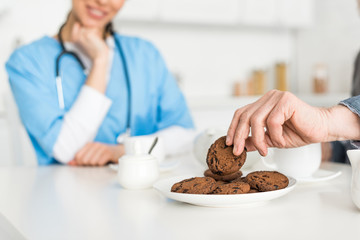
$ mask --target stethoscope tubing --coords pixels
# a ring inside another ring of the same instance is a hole
[[[57,56],[56,60],[55,73],[55,78],[58,100],[59,108],[63,110],[65,107],[62,80],[60,72],[60,66],[61,58],[65,55],[69,55],[73,56],[80,65],[83,70],[85,70],[85,66],[79,57],[75,52],[66,50],[61,34],[61,32],[65,24],[60,27],[58,35],[59,41],[62,48],[61,53]],[[127,89],[128,101],[127,113],[126,126],[128,132],[131,124],[131,110],[132,102],[131,95],[132,97],[131,90],[131,86],[130,79],[127,62],[125,58],[124,52],[122,47],[119,41],[116,37],[114,32],[110,29],[110,34],[113,36],[115,43],[117,49],[118,49],[121,60],[123,67],[125,78],[126,85]]]

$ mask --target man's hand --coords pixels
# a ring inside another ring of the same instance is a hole
[[[297,147],[312,143],[326,141],[329,134],[328,124],[329,126],[329,109],[313,107],[305,103],[289,92],[283,92],[276,90],[272,90],[267,93],[257,101],[244,107],[238,109],[235,113],[227,134],[227,145],[234,145],[234,154],[239,156],[245,146],[249,151],[258,150],[261,155],[266,156],[268,147],[286,148]],[[251,137],[248,136],[251,128]]]
[[[360,140],[360,117],[344,106],[339,105],[329,108],[320,108],[311,106],[302,101],[292,94],[288,92],[283,92],[276,90],[271,90],[257,101],[244,107],[238,109],[235,113],[228,131],[226,145],[234,145],[234,155],[240,155],[246,145],[248,151],[258,150],[261,155],[267,155],[267,147],[288,148],[298,147],[312,143],[335,141],[336,140]],[[250,128],[251,130],[251,135],[249,138]]]

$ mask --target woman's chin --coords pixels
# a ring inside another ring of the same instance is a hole
[[[101,22],[87,19],[86,20],[80,21],[82,25],[83,26],[87,28],[103,28],[107,25],[106,24]]]

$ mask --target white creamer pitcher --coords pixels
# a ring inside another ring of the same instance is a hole
[[[351,191],[351,193],[352,199],[355,205],[360,209],[360,149],[357,149],[353,150],[349,150],[348,149],[347,154],[351,163],[352,171]]]
[[[158,160],[155,156],[148,154],[142,154],[141,149],[140,141],[135,141],[133,154],[125,155],[119,158],[118,177],[118,181],[122,187],[129,189],[143,189],[150,188],[159,176],[159,164]]]

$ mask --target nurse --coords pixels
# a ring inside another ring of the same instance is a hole
[[[155,134],[164,139],[165,149],[168,154],[177,153],[189,146],[193,135],[193,123],[184,98],[158,50],[149,42],[142,39],[117,34],[112,31],[111,21],[122,7],[125,0],[72,0],[72,8],[65,23],[54,37],[46,36],[16,50],[11,56],[6,64],[10,85],[18,107],[21,119],[35,149],[39,165],[45,165],[59,162],[64,164],[100,166],[110,162],[116,162],[119,157],[124,154],[124,146],[117,142],[118,137],[124,135],[129,128],[131,136]]]

